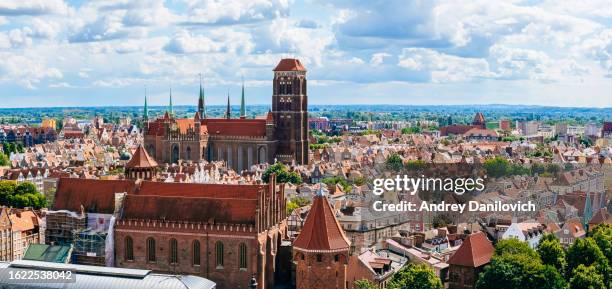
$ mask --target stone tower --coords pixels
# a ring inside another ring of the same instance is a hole
[[[282,59],[274,70],[272,109],[273,116],[276,126],[276,135],[275,139],[279,140],[279,145],[277,149],[276,156],[278,160],[287,163],[291,162],[294,158],[297,164],[308,164],[308,116],[307,89],[306,70],[298,59]]]
[[[320,190],[314,198],[312,206],[301,231],[293,245],[293,259],[296,266],[296,289],[345,289],[348,287],[346,278],[349,254],[350,243],[335,216],[334,211],[320,188]]]

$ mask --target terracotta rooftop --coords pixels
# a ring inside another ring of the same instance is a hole
[[[470,235],[466,238],[455,254],[451,256],[447,263],[451,265],[456,265],[475,268],[489,263],[494,251],[494,247],[483,232],[479,232]]]
[[[142,146],[143,145],[139,145],[132,157],[129,161],[125,166],[128,168],[153,168],[158,166],[158,163],[152,158],[149,155],[146,151]]]
[[[273,71],[307,71],[298,59],[294,59],[286,58],[287,59],[282,59],[274,69]]]
[[[127,192],[128,194],[133,193],[136,187],[135,182],[131,180],[102,180],[74,178],[61,178],[58,183],[53,206],[53,210],[67,210],[77,212],[81,212],[81,206],[83,206],[86,212],[102,213],[111,214],[114,212],[115,193]]]
[[[485,120],[484,115],[480,112],[479,112],[474,116],[473,123],[474,124],[485,124]]]
[[[332,251],[349,250],[350,242],[346,237],[343,230],[336,218],[333,210],[326,197],[318,194],[314,198],[312,206],[300,233],[293,244],[294,248],[309,251]]]
[[[227,199],[188,197],[164,196],[140,195],[127,195],[125,201],[123,211],[123,218],[128,219],[142,219],[193,222],[216,223],[247,224],[254,225],[256,216],[257,200],[249,199]]]
[[[260,137],[266,137],[266,119],[205,119],[201,122],[206,125],[209,135],[243,136]]]
[[[147,181],[143,181],[140,186],[140,189],[134,194],[141,195],[168,196],[187,197],[201,197],[225,199],[240,199],[244,200],[251,199],[258,199],[261,192],[265,190],[268,187],[264,185],[244,185],[222,184],[209,184],[187,183],[171,183]]]

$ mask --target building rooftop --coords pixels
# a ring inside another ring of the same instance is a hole
[[[13,268],[28,271],[71,270],[75,273],[74,283],[18,283],[14,280],[10,280],[8,274],[0,274],[0,284],[26,289],[43,288],[51,288],[74,289],[78,288],[99,289],[118,288],[127,289],[138,288],[161,289],[212,289],[216,288],[216,284],[208,279],[189,275],[179,275],[157,274],[153,273],[149,270],[129,269],[120,268],[56,263],[35,261],[19,260],[8,263],[6,262],[0,262],[0,269]],[[6,273],[9,270],[1,270]]]

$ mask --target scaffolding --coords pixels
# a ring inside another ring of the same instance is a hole
[[[73,246],[72,258],[71,262],[77,264],[106,266],[106,241],[110,227],[110,220],[113,215],[107,214],[85,213],[78,214],[70,211],[62,210],[60,211],[50,211],[47,213],[46,240],[46,244]]]
[[[52,245],[73,245],[75,232],[82,230],[87,227],[87,222],[85,214],[79,214],[65,210],[61,210],[57,211],[48,211],[46,215],[46,220],[45,243]]]
[[[73,259],[75,264],[106,266],[106,240],[109,233],[112,215],[108,214],[87,213],[87,227],[74,232],[74,246]]]

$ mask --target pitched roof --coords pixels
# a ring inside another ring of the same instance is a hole
[[[25,231],[34,229],[39,223],[38,217],[33,211],[29,210],[26,210],[17,212],[12,212],[8,215],[12,225],[12,232],[19,231]]]
[[[189,197],[163,196],[143,195],[127,195],[125,201],[123,211],[123,218],[128,219],[142,219],[193,222],[216,223],[249,224],[254,225],[256,216],[257,200],[251,199],[228,199]]]
[[[322,195],[316,195],[303,227],[300,233],[293,244],[295,248],[308,251],[334,251],[349,250],[350,242],[346,237],[343,230],[336,218],[333,210],[326,197]]]
[[[273,71],[307,71],[298,59],[294,59],[287,58],[283,59],[282,59],[274,69]]]
[[[128,168],[150,168],[157,167],[158,163],[152,158],[149,155],[146,151],[142,146],[143,145],[139,145],[132,157],[129,161],[125,166]]]
[[[478,112],[475,116],[474,115],[473,124],[483,124],[485,123],[485,119],[483,114],[480,112]]]
[[[494,248],[483,232],[479,232],[470,235],[466,238],[455,254],[451,256],[447,263],[451,265],[456,265],[470,267],[479,267],[489,263],[494,252]]]
[[[605,208],[602,208],[596,212],[593,216],[589,222],[589,224],[601,224],[605,223],[612,224],[612,218]]]
[[[103,180],[91,179],[69,178],[60,178],[55,196],[53,210],[67,210],[77,212],[81,212],[81,204],[87,212],[112,214],[114,211],[115,197],[115,193],[127,192],[128,194],[134,192],[136,186],[134,180]]]
[[[206,125],[209,134],[212,135],[237,136],[266,137],[266,119],[205,119],[201,122]]]
[[[240,199],[244,200],[249,199],[258,199],[261,191],[262,192],[268,187],[265,185],[245,185],[223,184],[210,184],[188,183],[171,183],[147,181],[143,181],[140,186],[140,189],[134,194],[139,195],[170,196],[183,197],[201,197],[225,199]]]

